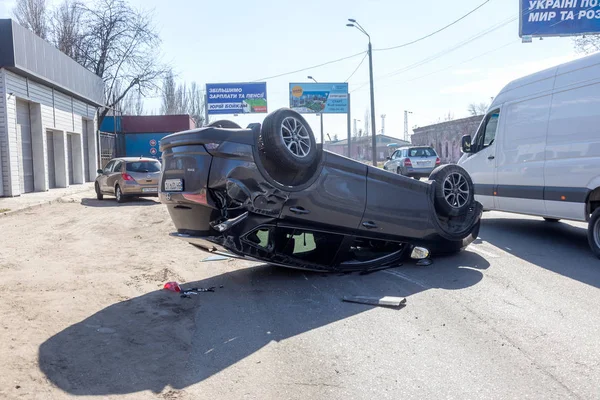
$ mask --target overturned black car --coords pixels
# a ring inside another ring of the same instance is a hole
[[[253,123],[244,130],[231,121],[218,121],[206,127],[169,135],[161,140],[162,169],[159,187],[160,201],[166,205],[177,230],[172,236],[182,239],[207,252],[252,259],[293,268],[328,271],[347,271],[376,269],[397,264],[418,246],[428,249],[432,255],[459,252],[478,236],[482,207],[474,199],[473,183],[466,171],[456,165],[445,165],[435,169],[426,183],[384,171],[324,150],[316,142],[310,127],[301,115],[289,109],[279,109],[266,117],[262,125]]]

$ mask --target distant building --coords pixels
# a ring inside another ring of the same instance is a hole
[[[484,116],[475,116],[473,117],[465,118],[422,127],[414,129],[414,133],[411,138],[412,144],[417,145],[428,145],[435,149],[442,163],[456,163],[462,155],[460,147],[462,135],[474,135]]]
[[[116,156],[121,157],[148,157],[160,159],[161,155],[159,146],[163,137],[176,132],[188,130],[196,128],[195,121],[188,115],[159,115],[155,116],[124,116],[115,118],[111,116],[105,117],[100,128],[100,132],[116,133]]]
[[[356,137],[352,137],[351,148],[352,153],[350,158],[363,161],[372,161],[372,136],[368,136]],[[394,137],[381,134],[376,135],[377,154],[378,161],[384,161],[386,157],[390,155],[391,149],[411,144],[407,142]],[[323,147],[324,149],[341,155],[348,156],[348,139],[344,140],[325,142]],[[395,144],[398,146],[388,146]]]

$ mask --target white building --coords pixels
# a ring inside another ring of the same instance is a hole
[[[101,79],[49,44],[12,20],[0,20],[0,197],[15,196],[34,191],[46,191],[52,188],[62,188],[94,180],[98,166],[98,149],[96,111],[103,102],[103,83]]]

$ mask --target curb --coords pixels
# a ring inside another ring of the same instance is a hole
[[[39,208],[58,203],[70,203],[62,200],[73,195],[93,190],[93,186],[89,188],[83,189],[72,192],[53,199],[48,200],[37,203],[31,204],[27,206],[13,210],[8,211],[0,213],[0,218],[10,216],[34,209]]]

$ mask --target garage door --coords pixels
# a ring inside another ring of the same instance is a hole
[[[73,184],[74,180],[74,176],[73,171],[74,173],[73,152],[73,135],[68,133],[67,138],[67,151],[68,163],[68,167],[69,185]]]
[[[83,139],[84,164],[85,173],[85,177],[84,181],[86,182],[90,181],[89,164],[89,155],[88,132],[88,121],[84,119],[83,119],[82,123],[83,131],[82,129]]]
[[[56,188],[55,162],[54,149],[54,136],[52,132],[48,131],[47,134],[47,167],[49,183],[49,188]]]
[[[20,189],[22,193],[34,192],[33,154],[32,147],[31,125],[30,120],[29,103],[17,100],[16,104],[17,118],[17,134],[19,157],[19,171]]]

